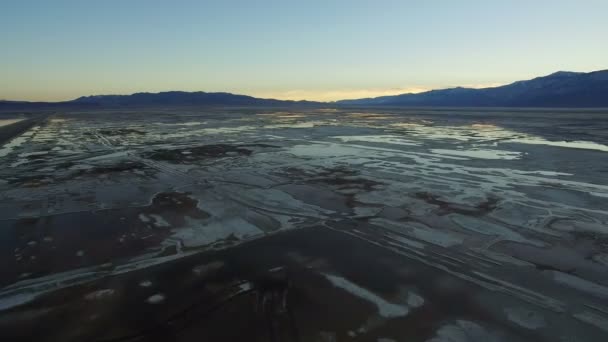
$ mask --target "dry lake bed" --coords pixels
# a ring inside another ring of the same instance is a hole
[[[0,341],[395,341],[448,342],[497,341],[608,341],[608,114],[600,111],[399,109],[242,109],[142,110],[0,115]]]

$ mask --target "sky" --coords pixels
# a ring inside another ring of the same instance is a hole
[[[224,91],[261,97],[287,99],[332,100],[386,95],[457,86],[480,87],[501,85],[562,70],[586,72],[608,68],[608,0],[511,0],[507,1],[479,0],[374,1],[344,0],[255,1],[251,0],[194,1],[120,0],[89,1],[79,0],[0,0],[0,99],[50,101],[69,100],[83,95],[165,91],[170,90],[199,91]]]

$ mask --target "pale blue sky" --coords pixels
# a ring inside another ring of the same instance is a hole
[[[128,93],[140,91],[184,90],[227,91],[267,97],[322,100],[398,93],[458,85],[471,86],[495,85],[546,74],[559,70],[588,71],[608,68],[608,0],[510,0],[344,1],[319,0],[297,1],[204,1],[106,0],[102,1],[66,0],[0,0],[0,99],[61,100],[91,94]]]

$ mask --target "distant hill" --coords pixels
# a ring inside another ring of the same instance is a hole
[[[18,101],[14,101],[0,100],[0,111],[25,111],[48,110],[71,109],[85,109],[92,108],[92,106],[88,106],[70,102],[71,101],[61,102],[38,102]]]
[[[176,106],[221,105],[250,106],[272,106],[283,105],[306,104],[314,104],[314,102],[306,101],[287,101],[272,99],[265,99],[222,92],[197,92],[167,91],[169,92],[151,93],[137,93],[130,95],[107,95],[87,96],[81,97],[70,102],[74,103],[107,107],[118,106]]]
[[[434,106],[475,107],[479,106],[508,107],[608,107],[608,70],[587,73],[567,72],[561,71],[546,76],[524,81],[518,81],[504,86],[478,89],[460,87],[447,89],[429,91],[421,93],[337,101],[338,105],[379,106]]]
[[[0,109],[17,110],[35,110],[72,109],[97,109],[114,108],[135,107],[139,108],[144,107],[153,107],[166,106],[170,107],[181,106],[299,106],[320,105],[321,103],[309,101],[287,101],[272,99],[265,99],[222,92],[197,92],[167,91],[169,92],[151,93],[137,93],[130,95],[104,95],[84,96],[71,101],[51,102],[0,101]]]

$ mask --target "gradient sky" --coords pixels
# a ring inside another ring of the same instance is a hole
[[[503,0],[334,1],[330,0],[233,1],[77,0],[0,0],[0,99],[33,100],[64,100],[91,94],[122,94],[144,91],[180,90],[225,91],[285,99],[329,100],[393,94],[459,85],[466,86],[498,85],[546,74],[559,70],[588,71],[608,68],[608,0]]]

